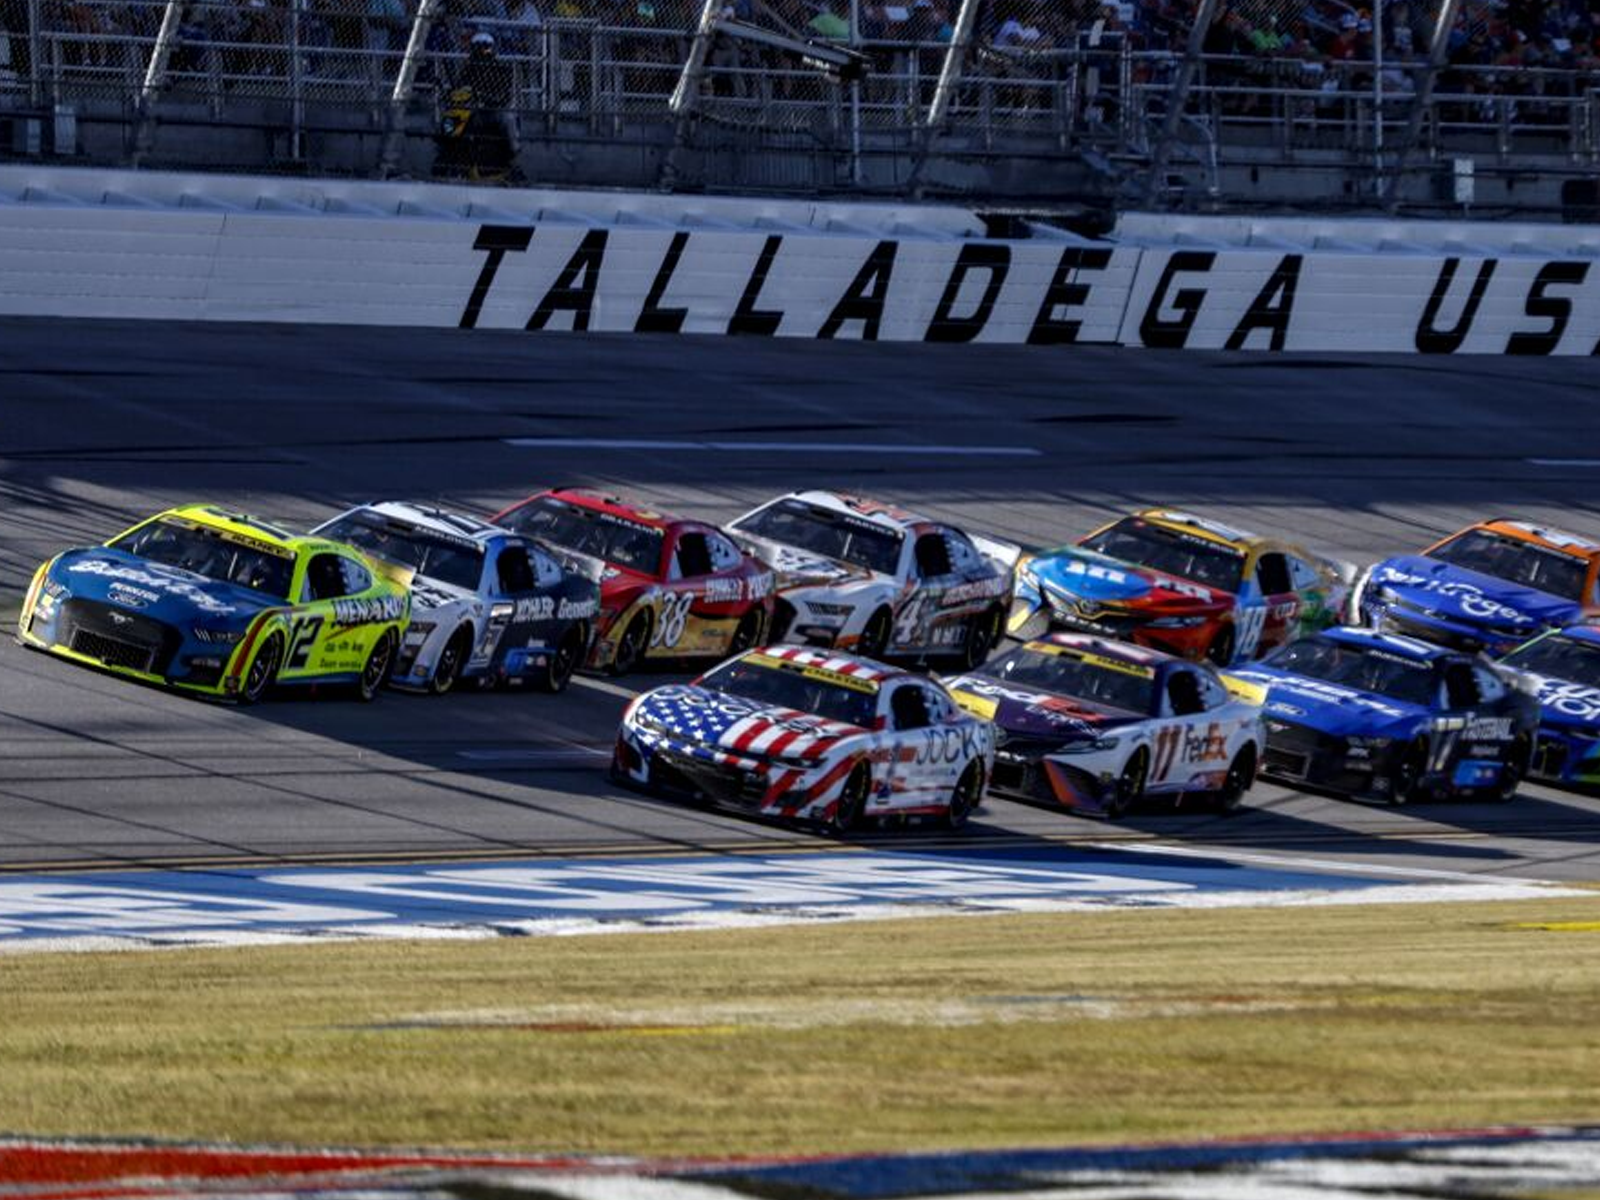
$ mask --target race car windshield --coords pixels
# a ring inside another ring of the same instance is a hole
[[[1534,641],[1514,651],[1503,660],[1507,665],[1545,677],[1600,688],[1600,643],[1557,635],[1552,635]]]
[[[1119,560],[1199,583],[1225,592],[1238,593],[1241,584],[1245,559],[1243,554],[1228,547],[1157,526],[1138,518],[1127,518],[1079,544],[1086,548]]]
[[[898,532],[792,499],[784,499],[750,514],[731,527],[748,534],[882,574],[895,575],[898,569],[903,538]]]
[[[726,694],[819,716],[849,725],[866,728],[873,724],[876,714],[877,697],[875,693],[832,682],[796,668],[766,666],[741,659],[725,663],[707,675],[701,682],[702,687]]]
[[[149,561],[189,571],[213,580],[243,586],[282,601],[288,597],[293,569],[293,559],[253,548],[208,528],[175,524],[164,520],[147,524],[110,543],[112,547]]]
[[[417,575],[467,590],[476,590],[481,580],[485,551],[481,545],[438,537],[423,529],[392,522],[376,514],[361,512],[339,518],[322,529],[320,535],[351,544],[372,555],[415,571]]]
[[[1587,568],[1586,559],[1481,529],[1473,529],[1457,535],[1429,552],[1429,557],[1568,600],[1581,601]]]
[[[1153,675],[1133,670],[1121,670],[1070,654],[1050,654],[1023,647],[1012,651],[997,663],[984,668],[982,676],[1022,687],[1055,693],[1136,714],[1149,714],[1155,711],[1155,684]]]
[[[508,528],[534,536],[571,551],[640,573],[654,575],[661,569],[664,534],[662,530],[618,518],[604,512],[546,497],[531,502],[506,515],[500,523]]]
[[[1266,663],[1273,668],[1336,684],[1359,691],[1381,695],[1406,703],[1431,707],[1438,696],[1432,663],[1412,660],[1375,648],[1313,638],[1291,643],[1267,659]]]

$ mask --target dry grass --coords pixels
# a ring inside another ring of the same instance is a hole
[[[643,1154],[829,1152],[1596,1119],[1600,1110],[1600,932],[1539,930],[1520,925],[1596,921],[1599,897],[1494,904],[1051,915],[873,923],[713,933],[429,943],[378,942],[263,949],[0,957],[0,1130],[40,1134],[106,1134],[307,1143],[443,1145]]]

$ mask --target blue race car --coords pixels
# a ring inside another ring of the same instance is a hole
[[[1600,613],[1600,546],[1569,534],[1523,521],[1493,520],[1476,524],[1439,542],[1417,555],[1392,558],[1373,566],[1361,579],[1352,597],[1350,616],[1354,622],[1465,650],[1504,654],[1544,630],[1564,627]]]
[[[1549,632],[1523,645],[1501,660],[1503,665],[1521,673],[1536,690],[1541,707],[1541,721],[1530,770],[1532,776],[1568,786],[1600,787],[1600,626],[1576,626]]]
[[[1266,740],[1260,773],[1274,779],[1397,804],[1439,796],[1466,795],[1505,800],[1513,796],[1527,768],[1540,710],[1534,695],[1518,687],[1516,677],[1482,657],[1376,631],[1346,627],[1327,630],[1287,645],[1258,665],[1228,673],[1229,687],[1262,703]]]

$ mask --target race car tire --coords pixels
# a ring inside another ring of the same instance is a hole
[[[762,630],[762,612],[758,609],[752,609],[741,618],[730,640],[727,653],[728,657],[735,657],[753,648],[760,639]]]
[[[571,679],[582,655],[585,641],[581,626],[574,625],[568,629],[560,641],[555,652],[546,661],[544,669],[532,678],[533,688],[541,692],[555,694],[564,691]]]
[[[633,618],[618,641],[615,655],[609,669],[611,676],[625,675],[638,666],[644,655],[650,632],[650,620],[647,614],[641,613]]]
[[[1147,750],[1141,746],[1126,763],[1111,794],[1107,799],[1104,814],[1108,819],[1115,820],[1125,816],[1136,801],[1142,796],[1148,775],[1149,757]]]
[[[881,659],[887,651],[892,629],[892,616],[888,608],[880,608],[873,613],[867,622],[855,649],[858,654],[869,659]]]
[[[1489,798],[1499,802],[1507,802],[1515,798],[1521,783],[1527,772],[1531,757],[1531,745],[1527,734],[1519,734],[1514,740],[1506,762],[1506,769],[1500,781],[1489,792]]]
[[[1428,794],[1422,782],[1426,774],[1429,751],[1428,741],[1424,738],[1417,738],[1406,750],[1390,776],[1391,784],[1389,803],[1396,806],[1426,799]]]
[[[261,701],[273,685],[282,662],[284,647],[283,637],[278,633],[272,633],[265,639],[253,658],[241,684],[238,702],[243,705],[252,705]]]
[[[1216,666],[1227,666],[1231,664],[1236,651],[1236,634],[1232,625],[1226,625],[1215,637],[1206,652],[1205,658]]]
[[[1003,636],[1005,610],[996,608],[988,610],[972,619],[960,657],[960,667],[969,671],[980,667]]]
[[[858,765],[849,776],[832,813],[826,824],[827,832],[837,836],[843,836],[853,832],[862,819],[871,785],[869,769],[864,765]]]
[[[978,806],[982,795],[984,782],[982,765],[974,761],[965,768],[952,793],[948,808],[942,816],[941,823],[948,830],[958,830],[964,827],[973,812]]]
[[[440,656],[428,685],[430,692],[435,695],[443,695],[450,691],[459,677],[461,667],[471,652],[471,629],[464,624],[452,634]]]
[[[392,632],[385,631],[369,654],[356,684],[356,696],[364,703],[374,700],[387,679],[393,665],[395,636]]]
[[[1231,763],[1222,787],[1212,794],[1213,808],[1220,814],[1230,815],[1238,811],[1243,796],[1253,779],[1256,767],[1256,751],[1254,745],[1247,745],[1240,750]]]

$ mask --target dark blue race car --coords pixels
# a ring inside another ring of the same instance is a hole
[[[1522,673],[1537,693],[1541,708],[1541,721],[1530,770],[1532,776],[1571,786],[1600,787],[1600,626],[1576,626],[1542,635],[1501,659],[1504,665]]]
[[[1503,654],[1545,630],[1568,626],[1600,612],[1600,544],[1524,521],[1492,520],[1467,528],[1417,554],[1380,561],[1361,578],[1353,595],[1350,616],[1355,622],[1457,648]]]
[[[1509,800],[1526,771],[1540,710],[1533,694],[1518,687],[1516,677],[1482,657],[1367,629],[1336,628],[1296,641],[1257,666],[1228,673],[1231,688],[1254,695],[1263,704],[1266,745],[1260,772],[1277,779],[1398,804],[1437,796],[1464,795]]]

